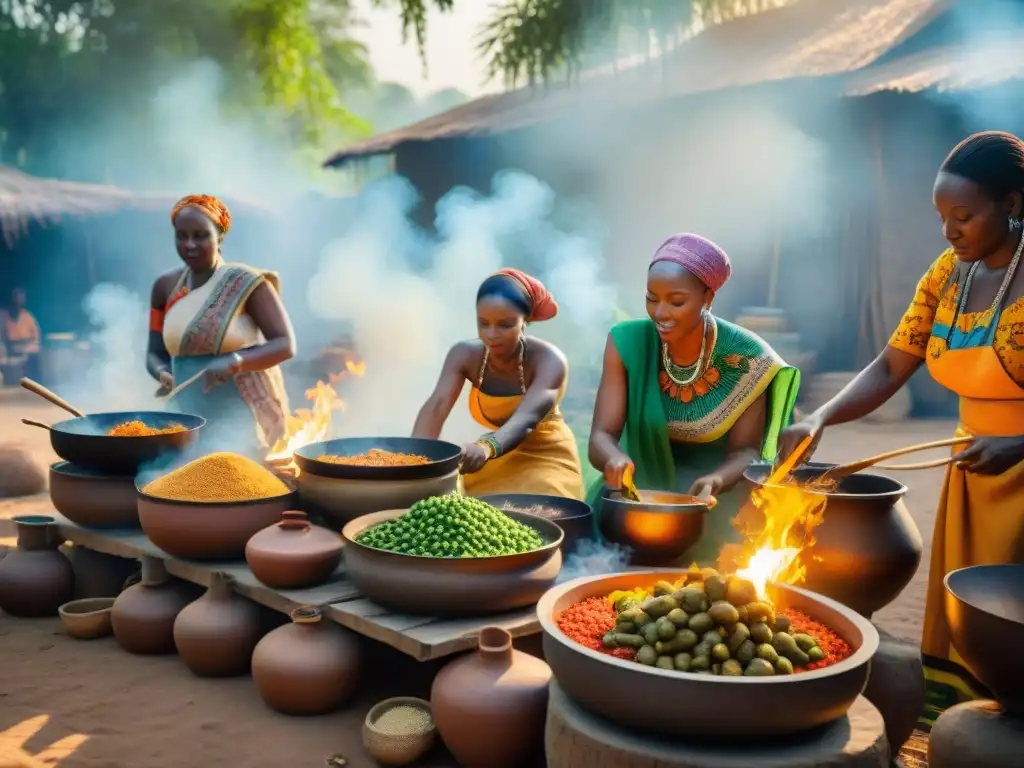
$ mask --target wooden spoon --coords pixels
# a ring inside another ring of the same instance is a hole
[[[197,381],[206,373],[207,369],[205,367],[198,372],[179,385],[168,391],[166,395],[158,395],[162,399],[170,399]]]
[[[863,470],[895,457],[930,449],[958,445],[968,445],[973,442],[974,437],[955,437],[937,441],[909,446],[880,454],[853,462],[837,466],[832,468],[819,478],[819,482],[825,480],[836,480]],[[888,465],[888,469],[912,470],[930,468],[950,463],[952,458],[946,458],[939,460],[903,465]]]
[[[54,405],[67,411],[77,417],[84,418],[86,415],[53,392],[37,382],[28,378],[22,378],[20,381],[21,386],[27,390],[36,394],[45,399]]]

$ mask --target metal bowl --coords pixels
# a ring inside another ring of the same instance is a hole
[[[393,553],[364,546],[355,540],[362,531],[406,513],[406,508],[374,513],[357,518],[346,525],[341,533],[346,543],[343,552],[347,574],[358,590],[373,601],[408,613],[420,615],[469,616],[506,611],[534,604],[554,583],[561,568],[563,531],[554,523],[527,513],[505,512],[508,516],[536,530],[548,543],[540,549],[518,554],[475,558],[436,558]]]
[[[1024,643],[1024,563],[967,567],[950,572],[945,577],[945,612],[953,645],[975,676],[986,686],[1005,709],[1016,714],[1024,714],[1024,666],[1017,660]]]
[[[482,496],[478,498],[504,511],[512,511],[533,514],[531,508],[542,507],[552,512],[548,514],[535,515],[556,523],[564,532],[564,539],[561,548],[564,556],[571,554],[579,540],[592,538],[594,534],[593,525],[593,511],[584,501],[564,497],[538,494],[496,494]]]
[[[606,488],[601,497],[600,528],[602,536],[610,542],[630,547],[633,551],[632,562],[650,565],[674,562],[699,541],[703,533],[709,505],[692,496],[667,492],[639,491],[641,502],[635,502],[623,497],[620,492]]]
[[[461,448],[455,444],[437,440],[403,437],[364,437],[360,438],[344,438],[309,444],[294,452],[294,459],[301,472],[328,478],[355,480],[405,481],[438,478],[449,474],[457,469],[461,460]],[[425,464],[398,466],[368,466],[339,464],[317,460],[320,455],[352,456],[364,453],[372,449],[384,450],[396,453],[421,455],[430,460]]]
[[[802,732],[833,721],[843,716],[864,688],[879,641],[877,630],[864,618],[839,603],[801,588],[772,584],[770,596],[778,609],[793,608],[824,624],[844,639],[854,651],[850,658],[826,668],[784,676],[764,677],[727,677],[687,674],[645,666],[591,650],[562,634],[555,620],[562,610],[585,599],[660,581],[682,578],[686,571],[637,571],[575,580],[549,590],[538,603],[538,616],[542,627],[544,655],[562,689],[581,706],[624,727],[671,737],[742,740],[753,740]]]

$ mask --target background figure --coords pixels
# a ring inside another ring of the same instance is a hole
[[[27,297],[23,288],[14,288],[11,293],[6,307],[0,310],[0,345],[5,349],[7,358],[23,358],[23,374],[28,377],[39,380],[41,375],[40,357],[42,346],[42,337],[39,325],[35,318],[26,308]]]

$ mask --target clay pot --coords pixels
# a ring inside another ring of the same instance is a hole
[[[162,560],[148,556],[142,558],[142,578],[140,582],[124,590],[115,600],[111,613],[111,619],[115,638],[120,646],[129,653],[150,655],[171,653],[175,652],[174,633],[174,622],[179,613],[196,598],[196,589],[191,585],[171,580],[167,573]]]
[[[916,572],[922,556],[923,542],[919,531],[903,501],[907,488],[894,479],[879,475],[857,473],[841,480],[835,491],[824,494],[826,501],[823,521],[813,532],[815,543],[804,550],[802,561],[806,568],[806,577],[801,586],[840,602],[868,618],[899,596]],[[805,466],[792,473],[797,481],[807,481],[820,476],[834,465],[814,463]],[[744,477],[758,488],[771,469],[760,463],[748,469]]]
[[[17,532],[17,548],[10,550],[0,562],[0,608],[10,615],[22,617],[36,617],[56,615],[59,607],[74,597],[74,574],[70,562],[58,549],[59,544],[54,517],[32,515],[13,517]]]
[[[355,692],[361,659],[358,641],[350,632],[323,618],[321,610],[311,607],[304,607],[291,612],[292,623],[278,628],[267,634],[257,645],[252,655],[252,675],[262,699],[273,709],[288,715],[317,715],[335,710],[344,705]]]
[[[71,563],[75,578],[74,599],[79,600],[93,598],[114,598],[122,592],[127,578],[138,571],[138,561],[98,552],[79,545],[67,544],[60,549]]]
[[[111,476],[63,461],[51,465],[49,471],[49,488],[51,501],[58,512],[72,522],[83,527],[98,528],[139,527],[136,486],[134,475]]]
[[[260,610],[257,605],[232,592],[230,578],[214,572],[210,588],[203,596],[183,608],[173,622],[173,637],[175,646],[183,662],[196,675],[202,677],[227,677],[248,673],[253,650],[263,634]]]
[[[341,558],[342,540],[339,535],[324,528],[311,525],[303,511],[285,511],[280,522],[264,529],[250,538],[245,549],[246,562],[255,576],[267,586],[277,589],[290,589],[314,586],[328,579],[337,567]]]
[[[548,689],[552,676],[550,667],[543,661],[513,648],[511,635],[504,629],[489,626],[480,632],[477,652],[463,657],[445,666],[434,679],[431,692],[431,706],[439,734],[460,765],[466,768],[510,768],[521,765],[543,748]]]

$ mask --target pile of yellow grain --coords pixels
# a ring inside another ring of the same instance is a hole
[[[107,435],[114,437],[126,437],[149,436],[165,434],[172,434],[186,431],[185,426],[175,423],[173,423],[164,428],[151,427],[140,420],[134,420],[121,423],[115,426],[108,431]]]
[[[249,501],[280,496],[290,491],[287,485],[262,465],[244,456],[228,452],[217,452],[197,459],[147,484],[143,489],[144,493],[155,498],[179,501],[206,502],[236,502]]]
[[[356,466],[387,467],[425,465],[431,461],[423,455],[401,453],[374,448],[364,453],[348,456],[341,456],[329,454],[323,454],[317,457],[317,461],[334,464]]]

